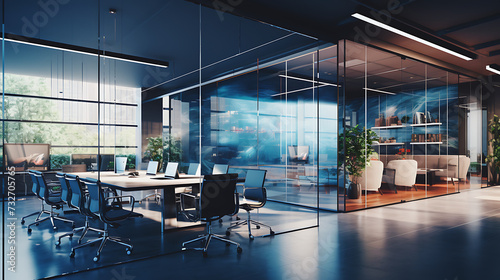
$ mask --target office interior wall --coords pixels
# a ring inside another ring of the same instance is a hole
[[[482,182],[471,177],[470,167],[480,164],[471,159],[467,138],[471,131],[465,123],[471,122],[470,112],[481,111],[481,94],[475,94],[471,87],[475,80],[409,58],[349,41],[341,41],[344,54],[339,54],[339,77],[342,86],[339,90],[339,111],[345,119],[338,124],[344,127],[338,129],[340,134],[357,126],[362,129],[366,128],[375,133],[374,142],[371,146],[375,152],[371,157],[367,152],[366,157],[372,159],[376,167],[382,162],[383,168],[374,167],[366,160],[366,167],[359,178],[365,181],[360,183],[361,191],[356,195],[350,191],[357,188],[349,182],[358,179],[345,173],[344,192],[339,191],[339,210],[348,211],[453,193],[471,188],[471,180],[480,187]],[[412,181],[395,183],[399,175],[387,174],[387,167],[394,168],[399,164],[407,163],[414,159],[417,163],[416,169],[407,167],[404,171],[411,172]],[[338,165],[343,171],[349,169],[345,160],[354,155],[346,155],[343,149]],[[477,126],[480,132],[482,125],[481,114],[475,114],[470,125]],[[479,144],[474,146],[473,150],[482,149]],[[369,132],[363,133],[366,140]]]

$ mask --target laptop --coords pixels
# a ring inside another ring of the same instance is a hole
[[[150,179],[177,179],[179,178],[178,167],[178,163],[170,162],[167,165],[165,172],[164,177],[153,177]]]
[[[146,170],[146,175],[156,175],[156,174],[158,167],[158,161],[151,161],[148,163],[147,172]]]
[[[127,157],[116,157],[115,160],[116,164],[115,173],[122,174],[124,174],[126,169]]]

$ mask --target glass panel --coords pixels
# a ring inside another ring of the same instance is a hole
[[[282,232],[317,225],[317,212],[308,207],[317,208],[318,181],[317,177],[318,143],[318,95],[314,81],[317,68],[317,40],[265,24],[225,14],[221,20],[219,12],[201,7],[202,28],[201,73],[202,92],[201,115],[201,151],[202,171],[208,174],[212,171],[214,164],[229,164],[229,172],[238,173],[243,179],[250,169],[267,170],[265,184],[268,199],[265,206],[251,214],[264,224],[270,224],[275,232]],[[268,229],[263,227],[255,231],[255,235],[268,235]],[[238,233],[246,232],[247,228],[237,228]],[[197,141],[192,134],[189,141]],[[243,195],[243,186],[238,191]]]
[[[460,165],[468,165],[469,156],[460,150],[465,134],[461,136],[459,112],[457,113],[459,102],[458,75],[452,74],[446,71],[408,58],[402,59],[396,55],[347,41],[345,47],[344,61],[339,61],[340,77],[344,78],[345,88],[340,90],[339,110],[342,110],[341,102],[345,102],[343,127],[339,129],[340,134],[357,132],[358,140],[361,136],[369,144],[369,132],[364,132],[363,128],[367,128],[375,133],[376,142],[372,146],[376,152],[370,156],[369,145],[349,150],[355,143],[350,144],[346,142],[346,150],[340,151],[339,166],[343,165],[343,169],[351,172],[348,181],[344,182],[344,193],[339,192],[339,209],[346,211],[436,196],[456,192],[462,187],[469,188],[465,173],[460,173]],[[358,174],[355,167],[364,164],[353,160],[364,156],[371,157],[365,161],[366,167],[359,177],[354,175]],[[360,178],[361,195],[357,191],[356,184],[349,183]],[[341,144],[350,139],[338,139]],[[346,208],[342,209],[342,198]]]

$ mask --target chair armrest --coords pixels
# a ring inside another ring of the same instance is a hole
[[[198,200],[199,202],[199,196],[195,194],[189,193],[181,193],[180,196],[180,210],[183,215],[188,219],[192,221],[198,221],[200,218],[199,205]],[[185,206],[185,199],[188,198],[194,201],[195,211],[196,215],[187,212]]]
[[[105,197],[105,200],[116,199],[127,198],[131,198],[131,201],[132,209],[129,211],[133,212],[135,202],[135,198],[133,196],[129,195],[125,196],[115,196]]]

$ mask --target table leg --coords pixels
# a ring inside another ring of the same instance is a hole
[[[162,219],[161,223],[162,229],[162,233],[167,229],[173,228],[177,228],[177,210],[176,205],[175,188],[162,188]]]

